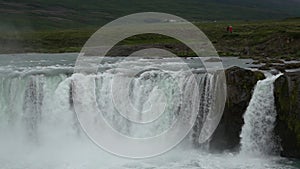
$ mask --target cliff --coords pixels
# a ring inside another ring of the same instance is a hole
[[[231,151],[239,152],[240,142],[240,134],[244,123],[243,116],[246,110],[252,96],[253,90],[258,80],[264,79],[265,77],[263,73],[244,69],[236,67],[233,67],[226,70],[227,88],[227,101],[221,121],[211,139],[209,147],[210,151],[214,152]],[[296,158],[300,158],[300,72],[287,72],[276,80],[274,84],[274,96],[277,115],[275,127],[275,134],[280,142],[281,148],[280,155],[285,157]]]
[[[252,92],[258,80],[264,79],[265,77],[263,73],[257,71],[253,71],[244,69],[237,67],[233,67],[226,70],[225,75],[226,73],[227,87],[227,98],[225,107],[223,115],[221,120],[216,130],[211,139],[210,144],[210,150],[213,151],[236,150],[239,148],[240,138],[240,134],[243,124],[244,124],[243,115],[250,101],[252,94]]]
[[[281,147],[282,147],[281,154],[282,156],[300,158],[300,72],[286,73],[275,81],[275,86],[274,91],[275,101],[277,113],[277,122],[275,130],[276,134],[280,137]]]

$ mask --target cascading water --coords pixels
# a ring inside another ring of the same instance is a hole
[[[1,92],[2,97],[1,105],[2,109],[1,113],[3,122],[0,124],[8,123],[7,126],[3,126],[2,129],[12,126],[18,126],[27,132],[29,139],[42,137],[42,128],[47,129],[63,125],[63,130],[72,129],[78,130],[76,124],[75,112],[73,111],[72,92],[71,85],[76,86],[76,74],[70,78],[62,74],[57,76],[32,75],[17,77],[8,77],[2,78],[1,85],[2,85]],[[119,131],[130,135],[143,137],[155,134],[165,130],[172,124],[172,120],[176,118],[178,112],[182,105],[179,104],[179,93],[177,84],[172,83],[164,73],[150,71],[152,72],[144,72],[140,77],[135,78],[130,93],[134,103],[141,111],[148,108],[147,101],[156,99],[161,96],[150,95],[155,90],[158,83],[162,86],[166,94],[168,103],[166,110],[167,113],[163,114],[161,119],[157,120],[153,126],[136,126],[123,117],[118,117],[111,98],[110,91],[112,80],[112,74],[106,73],[102,73],[98,75],[92,75],[87,77],[86,86],[94,86],[93,90],[97,91],[96,92],[99,109],[103,110],[104,117],[106,117],[108,122]],[[201,110],[203,122],[209,112],[211,96],[213,92],[214,75],[210,74],[198,74],[197,78],[200,82],[202,99]],[[178,73],[176,77],[183,89],[183,93],[193,94],[192,87],[186,84],[190,77],[185,75],[185,73]],[[188,101],[181,104],[190,104]],[[51,135],[52,129],[47,132]],[[197,130],[202,129],[198,125]],[[139,118],[143,118],[141,113]],[[154,78],[148,76],[156,76]]]
[[[134,161],[117,157],[101,150],[91,142],[83,132],[76,117],[74,110],[74,101],[80,96],[76,89],[79,85],[78,80],[84,81],[84,87],[89,90],[93,90],[98,104],[98,108],[102,110],[107,122],[121,133],[134,137],[144,137],[156,135],[170,126],[172,120],[178,116],[179,109],[186,107],[182,111],[189,114],[190,98],[196,90],[190,76],[183,71],[169,71],[169,75],[164,72],[153,70],[146,71],[134,77],[129,89],[129,96],[131,103],[141,112],[148,109],[153,101],[162,100],[167,102],[166,112],[161,116],[162,120],[156,122],[151,126],[140,127],[117,115],[110,99],[109,91],[112,81],[112,75],[117,72],[109,70],[118,63],[110,62],[102,65],[101,70],[97,75],[86,76],[78,74],[71,75],[73,66],[58,65],[54,66],[56,62],[46,61],[52,65],[40,66],[28,61],[31,67],[19,67],[25,63],[21,58],[21,63],[15,67],[0,66],[0,169],[18,169],[22,168],[35,169],[87,169],[117,168],[121,169],[132,168],[142,169],[147,168],[158,168],[190,169],[195,168],[214,169],[235,168],[239,169],[250,168],[268,168],[273,169],[282,168],[286,169],[291,167],[283,167],[275,161],[270,161],[263,158],[258,159],[252,158],[243,158],[227,153],[217,155],[208,153],[193,145],[202,143],[210,136],[204,128],[214,127],[203,122],[212,117],[211,112],[218,108],[211,104],[216,103],[213,98],[218,99],[216,90],[222,86],[217,85],[221,79],[217,74],[202,73],[200,69],[195,75],[199,85],[200,100],[198,102],[200,106],[196,124],[188,137],[178,146],[166,154],[147,160]],[[177,68],[179,62],[166,59],[133,59],[134,65],[162,64]],[[184,92],[186,100],[182,102],[178,98]],[[164,96],[155,93],[159,90],[164,91]],[[61,60],[53,56],[56,60],[69,63],[70,61]],[[38,58],[38,65],[44,58]],[[143,114],[136,118],[144,119]],[[182,93],[177,93],[179,87]],[[177,105],[178,101],[183,105]],[[173,83],[174,79],[178,84]],[[89,98],[83,100],[89,101]]]
[[[0,152],[0,156],[5,152],[12,154],[17,152],[10,152],[15,147],[29,148],[28,151],[33,147],[42,148],[53,148],[59,145],[68,147],[74,143],[82,144],[86,137],[81,130],[77,120],[73,105],[73,100],[83,95],[77,95],[75,90],[78,80],[84,81],[84,88],[95,91],[95,95],[97,100],[99,109],[101,110],[107,122],[116,130],[123,134],[134,137],[149,137],[157,135],[169,128],[180,112],[184,112],[186,118],[189,118],[189,110],[192,105],[190,99],[198,88],[197,83],[192,83],[191,79],[195,77],[199,82],[199,86],[201,97],[196,103],[201,103],[201,109],[199,110],[203,115],[197,125],[194,129],[194,133],[200,133],[201,128],[206,118],[210,112],[211,100],[213,94],[216,86],[217,75],[206,73],[188,74],[183,71],[171,71],[167,73],[156,70],[150,70],[144,72],[133,78],[130,88],[129,95],[132,104],[141,112],[148,109],[152,102],[165,99],[167,103],[164,113],[150,125],[138,125],[119,115],[115,107],[110,94],[114,74],[111,71],[101,72],[96,75],[85,75],[75,74],[69,77],[62,72],[59,74],[47,74],[42,71],[30,72],[19,72],[15,71],[1,75],[1,103],[1,139],[0,148],[5,151]],[[200,134],[191,134],[189,143],[197,142]],[[157,89],[164,92],[164,96],[155,94]],[[132,78],[127,75],[123,75],[118,78]],[[145,114],[139,113],[139,118],[143,119]],[[182,93],[185,100],[179,100]],[[158,106],[154,111],[160,111]],[[69,146],[66,141],[72,142]],[[126,90],[126,88],[121,88],[118,90]],[[89,98],[84,99],[88,102]]]
[[[282,74],[272,75],[274,76],[269,75],[265,80],[258,81],[255,88],[250,102],[244,115],[244,119],[245,123],[242,129],[241,136],[240,134],[241,140],[241,149],[240,153],[244,154],[253,155],[268,155],[276,153],[278,150],[278,143],[277,145],[276,140],[273,130],[275,125],[276,117],[276,113],[274,101],[273,86],[274,81]]]

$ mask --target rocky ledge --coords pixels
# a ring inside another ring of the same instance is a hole
[[[233,67],[228,69],[227,69],[225,73],[227,82],[227,98],[225,107],[223,115],[221,120],[216,130],[211,139],[210,143],[210,147],[211,151],[237,150],[239,148],[240,138],[240,134],[243,124],[244,124],[243,115],[250,101],[252,94],[252,92],[258,80],[264,79],[265,78],[264,74],[258,71],[253,71],[244,69],[237,67]]]
[[[281,147],[282,147],[281,154],[282,156],[300,158],[300,72],[290,72],[288,73],[284,73],[284,75],[278,78],[275,82],[274,94],[275,98],[275,102],[277,113],[277,121],[275,130],[276,134],[280,137]]]
[[[209,147],[212,152],[218,151],[238,151],[240,146],[240,135],[242,127],[244,123],[243,116],[252,96],[254,88],[258,80],[260,80],[265,78],[264,74],[258,71],[253,71],[244,69],[237,67],[233,67],[226,70],[227,88],[227,99],[223,115],[221,121],[211,139]],[[274,86],[274,92],[275,104],[277,112],[277,119],[275,129],[275,133],[279,138],[281,145],[281,156],[296,158],[300,158],[300,72],[286,72],[275,81]]]

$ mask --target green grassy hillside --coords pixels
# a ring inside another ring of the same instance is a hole
[[[300,18],[291,19],[278,21],[264,21],[238,22],[234,21],[228,22],[217,22],[195,23],[209,38],[213,43],[220,55],[225,56],[235,56],[259,58],[265,57],[278,58],[282,58],[287,60],[291,59],[300,58]],[[88,28],[84,29],[47,30],[23,32],[11,32],[0,35],[0,53],[33,52],[48,52],[52,53],[63,52],[79,52],[86,41],[97,29],[95,28]],[[138,50],[140,45],[145,48],[155,45],[155,47],[167,48],[178,55],[183,56],[193,56],[192,52],[179,42],[174,39],[167,37],[155,35],[140,35],[123,40],[118,45],[123,49],[120,51],[125,51],[130,52],[132,48]],[[232,24],[234,31],[232,34],[226,32],[226,27],[228,24]],[[113,55],[118,55],[117,50],[113,51]]]
[[[150,11],[171,13],[192,21],[215,20],[253,20],[278,19],[290,17],[300,16],[300,2],[297,0],[214,0],[152,0],[150,1],[142,0],[59,0],[0,0],[0,30],[28,30],[57,29],[76,28],[100,26],[116,18],[132,13]]]

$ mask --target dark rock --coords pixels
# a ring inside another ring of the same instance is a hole
[[[268,59],[266,58],[260,58],[258,61],[261,63],[269,63]]]
[[[269,63],[276,63],[283,64],[284,62],[284,61],[277,59],[271,59],[270,58]]]
[[[285,71],[285,66],[283,65],[278,65],[274,66],[274,68],[283,73],[287,71]]]
[[[221,120],[216,130],[211,139],[210,144],[210,150],[213,151],[236,150],[235,149],[239,148],[240,138],[240,133],[244,123],[243,118],[244,111],[245,112],[251,98],[254,87],[256,85],[257,81],[265,78],[264,74],[260,72],[256,71],[255,72],[237,67],[233,67],[226,70],[225,75],[226,73],[227,87],[227,99],[223,115]]]
[[[270,70],[270,64],[266,64],[261,66],[257,69],[262,70]]]
[[[300,68],[300,63],[288,63],[290,64],[285,64],[285,69],[296,69]]]
[[[282,156],[300,158],[300,72],[289,72],[280,77],[275,81],[274,88],[275,103],[277,112],[277,120],[275,129],[275,133],[280,137],[282,149],[281,154]]]
[[[248,55],[249,57],[250,53],[250,48],[249,47],[245,47],[243,53],[244,55]]]
[[[280,73],[280,71],[276,69],[273,69],[269,72],[273,75],[276,75]]]
[[[218,57],[214,58],[210,58],[204,61],[207,62],[219,62],[223,61],[219,58]]]
[[[282,72],[285,72],[285,70],[290,69],[299,69],[300,67],[300,63],[288,63],[286,64],[276,65],[272,65],[272,67]]]
[[[299,62],[295,63],[283,63],[281,62],[283,61],[279,60],[278,59],[276,63],[276,59],[275,62],[273,62],[267,63],[259,67],[258,69],[263,70],[270,70],[272,68],[276,69],[282,72],[285,72],[286,69],[298,69],[300,68],[300,64]],[[253,62],[253,64],[259,64],[264,62],[261,61],[257,61]]]
[[[262,58],[258,59],[258,60],[253,62],[253,64],[262,64],[263,63],[271,65],[272,63],[279,64],[284,64],[284,61],[277,59],[273,59]]]
[[[261,64],[261,62],[259,61],[256,61],[252,62],[252,64]]]

